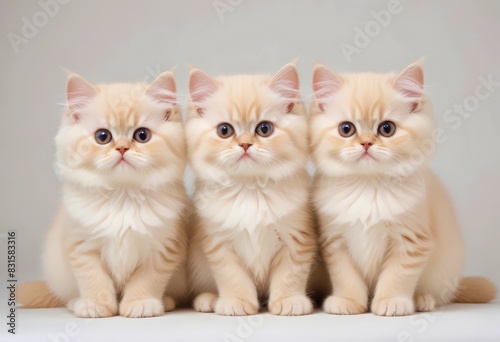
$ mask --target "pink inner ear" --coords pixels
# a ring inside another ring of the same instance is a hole
[[[416,64],[413,64],[408,67],[396,77],[394,84],[395,89],[406,97],[413,98],[420,98],[423,94],[424,78],[422,69],[420,65]]]
[[[68,106],[72,112],[73,120],[77,122],[80,121],[81,114],[81,110],[86,107],[97,94],[97,90],[88,82],[82,77],[78,75],[74,74],[68,78],[67,85],[67,100]]]
[[[291,63],[289,63],[279,70],[272,78],[269,82],[268,85],[272,90],[282,97],[286,99],[295,99],[299,97],[299,78],[296,66]]]
[[[315,97],[319,104],[320,111],[324,111],[324,105],[325,101],[334,96],[341,90],[343,81],[338,76],[326,67],[321,65],[315,67],[313,74],[313,89]]]
[[[191,71],[189,78],[189,88],[191,101],[198,107],[202,106],[203,102],[205,102],[208,98],[214,94],[217,89],[217,81],[212,78],[208,75],[199,69],[195,69]],[[198,114],[203,114],[198,111]]]
[[[176,94],[176,85],[175,81],[174,76],[171,72],[165,72],[158,76],[151,84],[146,91],[146,95],[150,97],[159,103],[171,106],[175,106],[177,101]]]

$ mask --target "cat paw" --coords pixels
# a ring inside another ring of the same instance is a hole
[[[91,299],[77,298],[72,300],[67,304],[67,308],[74,313],[75,316],[83,318],[101,318],[115,316],[117,313],[117,303],[99,303]]]
[[[148,298],[139,299],[131,300],[124,300],[120,303],[119,312],[121,316],[133,318],[151,317],[163,315],[165,311],[162,301],[157,298],[150,297]]]
[[[258,306],[257,302],[253,303],[243,299],[231,297],[221,297],[216,301],[215,306],[215,313],[219,315],[232,316],[240,316],[258,314]]]
[[[323,308],[326,313],[332,314],[345,315],[362,314],[367,312],[367,304],[361,304],[357,302],[352,299],[339,296],[330,295],[325,301],[323,305]]]
[[[414,313],[414,304],[412,298],[402,297],[393,297],[391,298],[374,299],[374,300],[371,306],[371,310],[375,315],[384,316],[400,316],[409,315]]]
[[[163,299],[163,303],[164,311],[167,312],[174,310],[176,305],[175,301],[172,297],[166,296],[164,296]]]
[[[281,299],[269,302],[268,307],[269,312],[274,315],[289,316],[294,316],[310,314],[313,310],[313,306],[311,300],[307,296],[301,295],[296,295],[294,296],[286,297]]]
[[[432,311],[435,307],[436,302],[433,296],[429,294],[420,294],[415,296],[415,310],[419,312],[427,312]]]
[[[215,310],[215,306],[217,299],[217,295],[213,294],[215,293],[206,292],[201,294],[197,296],[193,302],[193,309],[199,312],[214,312]]]

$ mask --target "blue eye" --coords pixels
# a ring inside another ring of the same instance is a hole
[[[264,122],[259,123],[256,129],[256,133],[261,136],[264,137],[268,137],[272,134],[274,130],[274,125],[271,123],[266,121],[262,121]]]
[[[107,144],[111,141],[112,137],[112,135],[110,131],[106,129],[98,129],[95,133],[95,139],[97,143],[102,145]]]
[[[151,133],[149,129],[143,127],[136,130],[135,131],[133,137],[136,141],[141,143],[145,143],[149,141],[151,137]]]
[[[338,128],[339,132],[339,134],[343,137],[349,137],[353,135],[356,131],[354,124],[346,121],[341,123]]]

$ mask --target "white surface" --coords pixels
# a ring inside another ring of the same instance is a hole
[[[155,318],[131,319],[120,317],[101,319],[77,319],[64,309],[18,309],[18,333],[15,337],[7,336],[4,329],[0,334],[0,341],[93,341],[114,341],[118,342],[133,341],[258,341],[389,341],[500,341],[500,303],[488,304],[453,304],[434,312],[403,317],[379,317],[369,314],[350,316],[337,316],[316,312],[312,315],[296,317],[280,317],[267,314],[243,317],[224,317],[213,314],[196,313],[189,310],[181,310],[168,313],[164,316]]]
[[[165,1],[107,0],[65,1],[56,14],[15,52],[6,36],[10,33],[22,34],[24,16],[29,21],[42,10],[39,3],[54,0],[13,1],[0,0],[0,125],[4,128],[0,137],[0,189],[5,196],[0,196],[0,233],[11,229],[18,230],[18,280],[41,280],[40,254],[43,241],[60,199],[59,185],[52,167],[55,151],[53,140],[62,114],[66,78],[61,65],[79,73],[92,82],[152,81],[154,75],[176,66],[180,101],[184,104],[187,99],[187,64],[191,63],[213,75],[228,73],[275,73],[281,66],[299,56],[302,97],[308,103],[311,97],[312,60],[320,61],[336,72],[372,71],[383,72],[400,70],[422,56],[426,56],[425,69],[427,88],[434,103],[437,125],[443,130],[448,140],[438,145],[434,168],[448,187],[455,202],[466,244],[466,275],[486,275],[500,287],[498,244],[500,240],[498,205],[500,201],[500,154],[497,149],[500,136],[500,86],[478,103],[479,107],[459,123],[446,119],[445,113],[456,105],[462,105],[480,83],[478,77],[492,77],[496,81],[500,80],[500,45],[497,40],[500,29],[500,1],[420,1],[400,0],[402,11],[391,16],[390,22],[348,61],[340,49],[341,43],[354,44],[356,28],[361,29],[374,20],[372,13],[387,10],[390,0],[339,1],[321,0],[286,1],[280,0],[201,0]],[[220,17],[214,6],[229,3],[229,9]]]

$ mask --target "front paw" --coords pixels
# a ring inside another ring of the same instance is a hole
[[[214,312],[217,299],[217,296],[213,293],[207,292],[201,294],[197,296],[193,302],[193,307],[195,311],[202,312]]]
[[[420,294],[415,296],[415,307],[416,311],[423,312],[427,312],[432,311],[435,307],[436,302],[433,296],[429,294]]]
[[[253,302],[253,303],[247,300],[239,298],[229,297],[221,297],[216,301],[215,306],[215,313],[219,315],[232,316],[236,316],[253,315],[258,313],[258,305],[257,301]]]
[[[117,303],[109,302],[111,303],[99,303],[92,299],[78,298],[70,301],[67,305],[68,309],[74,313],[77,317],[86,318],[101,318],[115,316],[117,313]]]
[[[160,299],[151,297],[139,299],[131,300],[124,299],[120,304],[119,311],[121,316],[129,317],[134,318],[151,317],[163,315],[165,311],[162,301]]]
[[[379,299],[375,298],[371,306],[371,311],[375,314],[381,316],[401,316],[413,314],[415,310],[413,300],[411,297],[393,297],[391,298],[383,298]]]
[[[362,314],[367,312],[367,303],[359,303],[352,299],[339,296],[331,295],[326,299],[324,303],[323,308],[326,313],[333,314],[345,315],[358,314]]]
[[[268,305],[268,309],[271,314],[285,316],[294,316],[310,314],[313,310],[313,306],[311,300],[307,296],[303,295],[297,295],[293,296],[287,297],[277,300],[270,301]]]

